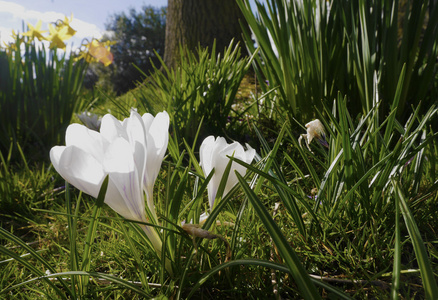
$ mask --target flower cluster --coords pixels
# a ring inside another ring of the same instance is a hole
[[[50,41],[50,48],[52,49],[56,48],[65,50],[67,45],[63,42],[71,38],[75,35],[76,31],[70,26],[73,16],[71,16],[70,21],[66,16],[63,20],[59,20],[53,24],[48,24],[49,30],[49,35],[42,35],[48,31],[41,29],[42,23],[40,19],[35,26],[27,23],[28,31],[22,34],[23,37],[28,37],[28,42],[32,42],[35,38],[39,41]],[[13,30],[12,35],[15,39],[19,36]],[[20,42],[26,42],[23,38]]]
[[[21,36],[13,31],[12,32],[12,36],[16,42],[8,44],[5,43],[5,49],[9,52],[18,50],[21,43],[30,44],[36,39],[41,42],[45,41],[49,43],[49,49],[59,49],[66,50],[66,46],[65,41],[71,39],[76,34],[76,30],[73,29],[70,24],[73,19],[72,15],[70,19],[66,17],[62,20],[59,20],[51,24],[48,24],[48,30],[42,30],[42,23],[40,19],[34,27],[32,24],[27,23],[28,31],[21,34]],[[110,65],[113,61],[113,55],[110,51],[110,46],[116,43],[111,41],[100,42],[94,38],[91,42],[85,42],[76,58],[77,61],[83,58],[88,62],[100,62],[106,66]]]
[[[150,114],[145,114],[141,116],[133,109],[129,118],[120,121],[108,113],[102,118],[99,131],[93,130],[79,124],[72,124],[68,126],[66,133],[66,146],[54,146],[50,152],[50,159],[57,172],[67,181],[83,192],[97,198],[104,179],[108,176],[109,180],[104,202],[120,215],[127,219],[139,222],[154,247],[158,257],[161,257],[162,242],[158,230],[143,223],[159,224],[153,199],[153,190],[168,144],[169,115],[165,112],[159,113],[154,117]],[[219,186],[231,157],[239,159],[247,163],[251,163],[255,155],[255,150],[251,148],[245,151],[242,145],[237,142],[228,144],[224,138],[209,136],[203,142],[200,148],[200,161],[205,177],[214,172],[208,184],[208,195],[210,212],[213,208]],[[222,196],[226,195],[238,182],[235,172],[244,175],[246,171],[245,167],[233,161],[231,167]],[[225,239],[193,225],[183,229],[196,236]],[[171,272],[170,262],[166,260],[166,268]],[[202,218],[207,218],[209,214],[203,214]]]
[[[57,21],[55,25],[49,24],[49,30],[50,34],[47,38],[47,40],[51,42],[50,47],[51,49],[56,48],[65,50],[66,46],[64,42],[64,41],[68,40],[75,35],[76,31],[70,26],[70,22],[72,21],[73,17],[72,15],[70,21],[66,16],[63,21],[61,20]]]

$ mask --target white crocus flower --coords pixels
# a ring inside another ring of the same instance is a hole
[[[249,150],[245,151],[243,147],[240,143],[236,142],[229,144],[226,142],[225,138],[221,137],[216,138],[212,136],[208,136],[202,143],[200,149],[200,163],[206,177],[214,169],[215,171],[207,187],[210,209],[211,211],[213,208],[214,202],[218,188],[225,171],[227,165],[229,161],[229,156],[239,159],[247,163],[251,163],[255,155],[255,150],[251,148]],[[224,196],[237,184],[238,180],[235,171],[236,171],[243,176],[246,172],[246,168],[236,162],[232,162],[230,171],[223,195]]]
[[[50,152],[50,159],[57,172],[67,181],[80,190],[96,198],[105,177],[109,174],[109,182],[104,202],[124,218],[136,221],[157,223],[152,197],[152,189],[167,147],[169,120],[169,115],[165,112],[157,114],[155,118],[149,114],[141,116],[133,109],[130,116],[122,122],[109,114],[105,115],[102,119],[100,132],[93,131],[82,125],[74,124],[68,126],[66,133],[66,146],[54,146]],[[141,225],[159,255],[161,251],[161,240],[156,230],[145,225]],[[155,220],[150,220],[146,217],[144,195],[144,189],[148,197],[148,206]]]

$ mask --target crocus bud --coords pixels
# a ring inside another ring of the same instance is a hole
[[[226,138],[209,136],[202,142],[200,149],[200,163],[206,177],[214,168],[215,172],[207,186],[210,210],[213,208],[214,202],[218,188],[225,171],[225,169],[229,161],[229,156],[239,159],[247,163],[251,163],[255,155],[255,150],[251,148],[245,151],[241,143],[235,142],[228,144],[225,139]],[[236,171],[243,176],[246,172],[246,168],[236,162],[232,162],[230,171],[224,191],[224,196],[237,184],[238,180],[235,171]]]

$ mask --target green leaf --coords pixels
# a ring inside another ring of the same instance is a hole
[[[51,272],[55,273],[54,269],[49,262],[33,249],[29,246],[23,241],[11,233],[0,227],[0,236],[9,241],[19,245],[19,246],[25,250],[35,259]],[[1,245],[0,246],[0,253],[7,256],[12,258],[30,270],[34,275],[38,276],[42,276],[46,273],[36,267],[34,263],[29,262],[27,258],[23,258],[12,251]],[[60,282],[65,290],[61,291],[54,283],[47,278],[41,277],[43,281],[53,288],[54,291],[63,299],[68,299],[67,294],[66,296],[65,291],[72,297],[76,294],[67,284],[61,277],[58,278]],[[15,285],[1,292],[5,293],[15,288]]]
[[[190,299],[194,294],[210,277],[219,272],[228,268],[231,268],[235,266],[258,266],[276,270],[281,272],[290,273],[290,269],[281,264],[264,260],[256,259],[240,259],[224,263],[216,266],[202,276],[196,283],[191,290],[186,299]],[[330,292],[338,298],[335,299],[352,299],[348,296],[337,289],[319,280],[314,278],[309,278],[313,283]]]
[[[108,185],[109,179],[109,175],[107,175],[104,180],[102,184],[97,198],[96,205],[94,206],[92,216],[88,228],[87,235],[85,239],[85,244],[83,253],[82,258],[82,265],[80,270],[88,272],[90,270],[92,245],[95,239],[98,223],[99,225],[98,219],[100,215],[101,209],[104,204],[104,201]],[[89,280],[86,278],[81,278],[81,292],[83,295],[86,293]],[[72,280],[77,277],[72,276]],[[76,230],[76,224],[74,228]]]
[[[438,287],[434,277],[434,275],[427,251],[425,247],[419,230],[417,226],[413,216],[409,208],[406,200],[399,183],[392,178],[392,184],[394,188],[397,201],[401,212],[405,221],[406,226],[414,248],[414,250],[420,270],[426,296],[427,299],[438,299]]]
[[[237,177],[245,193],[255,210],[260,219],[269,233],[285,263],[288,267],[302,294],[305,299],[321,299],[321,298],[306,271],[302,265],[299,258],[294,251],[283,234],[269,214],[261,202],[248,185],[241,175],[236,172]]]
[[[400,211],[399,202],[396,197],[396,203],[395,226],[395,230],[394,253],[394,262],[392,280],[391,299],[399,299],[399,294],[401,274],[401,248],[402,248],[400,232],[400,223],[399,225]]]
[[[151,295],[144,291],[137,285],[131,282],[121,278],[115,276],[97,272],[75,271],[69,271],[65,272],[57,273],[42,276],[23,282],[22,282],[7,289],[5,292],[19,287],[25,285],[41,280],[48,281],[50,282],[49,278],[56,278],[61,280],[59,281],[64,281],[60,278],[67,276],[78,276],[86,278],[91,277],[100,278],[114,284],[116,284],[121,288],[127,289],[132,291],[139,295],[148,299],[151,299]],[[65,296],[61,298],[67,299]]]

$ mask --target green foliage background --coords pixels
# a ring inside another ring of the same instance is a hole
[[[159,56],[164,56],[164,47],[166,16],[166,7],[156,8],[149,6],[144,6],[140,12],[132,8],[128,14],[123,13],[111,15],[106,26],[106,30],[111,33],[104,36],[102,40],[110,40],[117,43],[110,48],[114,56],[114,61],[108,68],[96,63],[91,65],[86,81],[87,87],[93,88],[95,84],[101,89],[105,91],[113,91],[118,95],[124,94],[141,82],[153,71],[153,65],[159,63]]]

